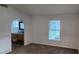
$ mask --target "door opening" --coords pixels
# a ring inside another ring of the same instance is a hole
[[[21,20],[17,18],[14,20],[13,19],[11,30],[11,37],[12,45],[12,49],[14,49],[18,47],[19,46],[25,45],[24,44],[24,22]]]

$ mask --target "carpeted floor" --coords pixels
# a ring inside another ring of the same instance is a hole
[[[22,46],[16,45],[15,49],[14,47],[13,50],[13,51],[8,54],[78,54],[78,50],[74,49],[63,48],[59,47],[51,46],[38,44],[32,44],[34,43],[30,44],[26,46]]]

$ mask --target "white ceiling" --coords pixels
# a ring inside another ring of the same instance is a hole
[[[79,13],[79,5],[75,4],[77,5],[71,4],[67,5],[66,3],[66,5],[62,4],[61,5],[57,4],[45,4],[47,5],[43,4],[42,5],[40,4],[15,4],[13,5],[8,5],[10,6],[18,9],[19,10],[20,10],[28,14],[33,15],[51,15],[62,14],[66,14]]]

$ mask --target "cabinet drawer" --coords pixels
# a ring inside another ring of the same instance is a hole
[[[24,35],[17,35],[17,40],[19,40],[23,41],[24,39]]]
[[[12,34],[12,40],[19,41],[17,40],[24,41],[24,34]]]

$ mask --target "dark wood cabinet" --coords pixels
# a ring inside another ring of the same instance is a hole
[[[11,35],[12,37],[12,41],[16,42],[17,41],[24,41],[24,34],[16,34],[12,33]]]

